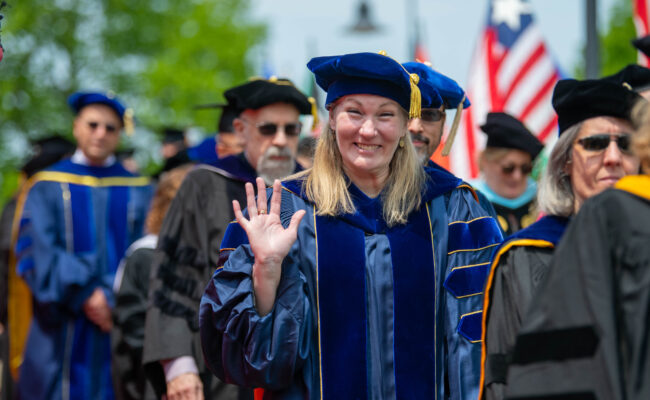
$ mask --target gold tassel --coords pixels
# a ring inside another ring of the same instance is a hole
[[[418,75],[414,73],[409,73],[403,65],[395,60],[394,58],[390,57],[392,59],[400,65],[403,69],[409,76],[410,87],[411,91],[410,101],[409,116],[410,119],[415,118],[420,118],[421,114],[421,93],[418,84],[420,79]],[[381,49],[378,54],[389,57],[386,51]]]
[[[419,81],[419,77],[417,74],[413,73],[409,75],[411,89],[410,104],[409,114],[409,118],[421,118],[421,94],[420,90],[418,86]]]
[[[316,129],[318,125],[319,120],[318,119],[318,113],[316,101],[314,97],[308,97],[308,101],[310,102],[311,106],[311,114],[313,118],[312,125],[312,130]]]
[[[134,117],[134,112],[132,108],[127,108],[124,113],[123,119],[124,121],[124,127],[125,131],[128,136],[132,136],[135,130]]]
[[[464,108],[464,101],[466,98],[465,94],[457,107],[456,114],[453,121],[452,126],[442,151],[442,156],[448,156],[451,150],[456,134],[460,121],[462,112]]]

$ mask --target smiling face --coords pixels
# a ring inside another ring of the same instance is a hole
[[[608,134],[613,137],[633,133],[633,128],[627,121],[618,118],[602,116],[588,119],[584,121],[571,150],[571,160],[567,165],[567,172],[570,176],[571,184],[575,198],[573,210],[577,212],[584,200],[612,186],[625,175],[639,173],[639,163],[638,158],[628,152],[622,152],[615,140],[611,140],[606,148],[602,150],[587,150],[579,141],[583,138],[599,134]]]
[[[338,148],[342,157],[343,169],[351,180],[358,186],[375,185],[379,182],[385,182],[389,174],[389,166],[400,140],[406,133],[406,114],[397,102],[384,97],[373,95],[359,94],[346,96],[338,100],[335,106],[330,109],[329,120],[330,127],[335,133]]]
[[[105,105],[99,104],[90,104],[81,109],[74,121],[73,128],[73,134],[77,142],[78,147],[88,159],[92,165],[102,165],[110,155],[114,154],[119,142],[122,125],[121,119],[113,109]]]

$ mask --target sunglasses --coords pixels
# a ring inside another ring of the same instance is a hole
[[[509,164],[507,165],[501,166],[502,173],[506,175],[509,175],[515,172],[516,168],[520,170],[522,175],[527,175],[531,173],[533,168],[531,164],[516,165],[514,164]]]
[[[299,136],[302,130],[302,124],[299,122],[293,123],[289,123],[284,125],[280,125],[273,123],[266,122],[255,125],[260,133],[264,136],[272,136],[276,134],[279,128],[282,128],[287,136],[293,136],[291,137]]]
[[[103,124],[107,133],[115,133],[119,130],[118,129],[117,127],[111,124]],[[87,123],[88,127],[93,131],[94,131],[99,128],[102,124],[99,123],[94,121],[90,121],[88,122]]]
[[[425,122],[436,122],[441,120],[445,114],[445,111],[443,111],[439,109],[422,109],[421,111],[421,115],[420,119]]]
[[[596,152],[605,150],[613,139],[615,141],[620,151],[626,153],[630,153],[631,139],[629,134],[618,135],[602,134],[598,134],[586,137],[576,140],[585,150]]]

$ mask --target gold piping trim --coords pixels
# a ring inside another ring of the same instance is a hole
[[[478,220],[489,218],[493,218],[490,216],[483,216],[467,221],[455,221],[448,224],[449,225],[457,224],[459,223],[463,223],[468,224]]]
[[[436,262],[435,245],[433,236],[433,232],[431,219],[429,207],[429,203],[426,203],[426,208],[429,225],[433,259],[434,277],[434,291],[438,284],[436,276]],[[437,327],[437,324],[434,323],[434,355],[433,359],[436,360]],[[434,293],[434,321],[437,317],[437,300]],[[437,364],[435,369],[434,367],[435,374],[437,375]],[[435,399],[437,399],[437,389],[435,392]],[[434,379],[438,379],[435,376]]]
[[[76,184],[95,187],[124,186],[147,186],[150,182],[149,178],[145,177],[112,177],[98,178],[93,176],[72,174],[72,173],[49,171],[43,171],[34,175],[29,181],[33,181],[32,185],[40,181],[50,181],[55,182]]]
[[[471,185],[464,183],[456,187],[459,188],[467,188],[471,193],[474,199],[477,203],[479,202],[478,195],[477,196],[476,191]]]
[[[453,251],[448,253],[448,255],[451,255],[460,252],[474,251],[478,251],[486,249],[492,247],[497,246],[502,243],[495,243],[481,248],[473,249],[461,249]]]
[[[471,268],[474,267],[486,265],[490,264],[490,262],[486,262],[484,263],[476,264],[460,266],[452,268],[451,271],[453,272],[454,270],[461,269]]]

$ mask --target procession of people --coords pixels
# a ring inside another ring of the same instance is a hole
[[[557,119],[558,137],[546,151],[537,131],[503,109],[489,109],[479,126],[487,141],[477,160],[481,178],[466,182],[433,160],[438,147],[451,148],[463,111],[481,104],[454,80],[421,60],[399,60],[375,50],[314,57],[304,66],[326,97],[322,107],[287,78],[253,76],[220,93],[226,103],[197,107],[221,109],[215,134],[191,146],[183,130],[170,125],[161,129],[163,166],[152,176],[139,175],[118,150],[123,133],[133,131],[137,109],[109,90],[78,90],[67,97],[72,142],[55,133],[35,142],[20,171],[24,179],[12,199],[4,205],[0,222],[0,400],[137,399],[197,400],[406,399],[498,400],[503,399],[650,399],[650,270],[650,196],[650,69],[635,64],[598,79],[559,79],[549,100]]]

